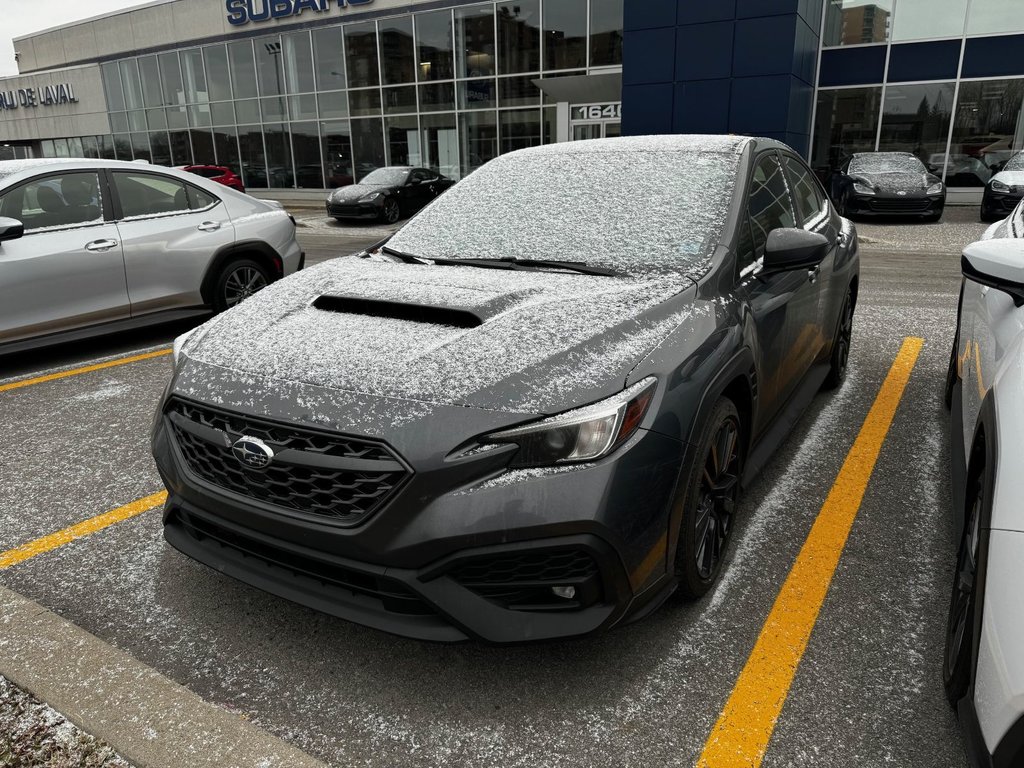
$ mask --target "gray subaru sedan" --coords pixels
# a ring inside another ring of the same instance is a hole
[[[227,309],[274,281],[302,269],[303,256],[295,238],[295,223],[277,202],[262,201],[194,175],[158,166],[105,160],[31,159],[0,162],[0,354]]]

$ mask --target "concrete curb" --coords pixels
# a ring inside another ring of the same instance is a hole
[[[6,588],[0,587],[0,674],[54,708],[81,729],[107,742],[123,757],[141,768],[324,768],[324,764],[248,722],[209,703],[163,675],[52,612]]]

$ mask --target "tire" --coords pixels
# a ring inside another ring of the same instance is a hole
[[[848,368],[848,362],[852,339],[854,308],[852,290],[848,288],[844,300],[841,311],[840,320],[832,346],[829,371],[821,388],[827,390],[833,390],[839,388],[845,380]]]
[[[223,267],[216,281],[213,305],[216,312],[221,312],[234,306],[268,285],[270,281],[270,276],[265,267],[251,259],[237,259],[231,261]]]
[[[993,223],[1000,220],[1000,217],[994,214],[982,211],[980,217],[981,222],[986,223]]]
[[[687,488],[676,551],[675,566],[679,592],[685,598],[696,599],[706,594],[716,581],[720,573],[734,525],[734,512],[738,498],[743,462],[742,427],[736,407],[730,399],[720,398],[701,432],[694,463],[685,473]]]
[[[381,213],[381,218],[385,223],[392,224],[396,223],[401,217],[400,207],[397,201],[393,198],[389,197],[384,201]]]
[[[985,498],[984,471],[972,481],[968,495],[971,506],[969,515],[960,542],[946,629],[943,674],[944,689],[948,701],[954,708],[968,691],[973,675],[973,655],[976,613],[982,598],[977,589],[979,582],[978,564],[983,533],[981,524]]]

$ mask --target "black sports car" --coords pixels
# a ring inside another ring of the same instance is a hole
[[[1024,197],[1024,152],[1012,156],[1002,167],[987,183],[984,190],[981,208],[981,221],[995,221],[1004,218],[1012,212]]]
[[[830,192],[842,215],[851,217],[864,216],[917,216],[934,221],[941,219],[947,191],[940,178],[930,173],[923,163],[913,154],[902,152],[855,153],[844,162],[831,178]]]
[[[805,162],[782,143],[741,137],[667,136],[575,142],[520,150],[492,160],[378,246],[355,256],[333,260],[273,285],[176,342],[175,369],[155,419],[152,447],[169,495],[164,512],[165,536],[174,547],[224,573],[319,610],[399,634],[436,640],[522,641],[595,632],[647,614],[675,591],[696,599],[715,584],[733,528],[737,498],[819,388],[839,386],[846,371],[860,271],[856,232],[834,209]]]
[[[335,190],[328,196],[326,204],[327,214],[339,220],[376,220],[392,223],[419,210],[455,184],[453,180],[428,169],[402,166],[377,168],[369,173],[357,184],[342,187]]]

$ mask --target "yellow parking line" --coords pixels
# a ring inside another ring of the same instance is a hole
[[[14,549],[0,553],[0,571],[13,566],[39,555],[51,551],[75,540],[95,533],[115,524],[143,513],[163,504],[167,496],[166,492],[159,492],[97,516],[62,530],[27,543]]]
[[[12,382],[0,385],[0,393],[14,390],[38,384],[79,375],[91,372],[164,356],[171,354],[172,349],[162,349],[156,351],[113,360],[32,378]]]
[[[838,564],[880,452],[924,342],[917,338],[907,338],[904,343],[782,588],[728,700],[705,745],[697,764],[699,768],[757,768],[761,763]]]

